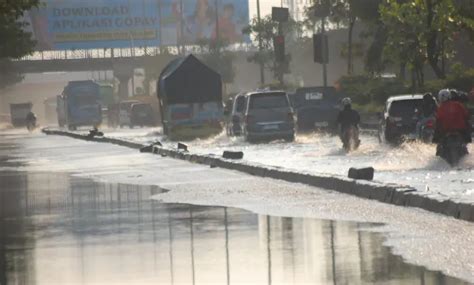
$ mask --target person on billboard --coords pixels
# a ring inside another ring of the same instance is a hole
[[[189,41],[194,42],[200,39],[208,39],[211,37],[213,30],[213,22],[215,22],[215,17],[214,10],[210,6],[208,0],[197,0],[194,13],[186,19],[186,33],[189,37]]]
[[[31,9],[28,13],[31,21],[31,25],[33,30],[34,37],[37,42],[36,47],[39,50],[52,50],[53,46],[52,40],[48,30],[48,20],[46,8],[42,7],[43,8],[35,8]]]
[[[218,31],[219,39],[228,43],[234,43],[239,41],[241,37],[237,31],[237,27],[233,20],[234,15],[235,11],[234,5],[229,3],[224,5],[223,10],[222,16],[218,20],[218,26],[215,26],[214,29],[212,39],[216,39],[217,29]]]

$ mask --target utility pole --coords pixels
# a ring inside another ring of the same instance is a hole
[[[320,18],[321,18],[321,33],[314,35],[313,39],[315,62],[323,64],[323,81],[324,87],[327,87],[327,74],[328,52],[328,45],[326,32],[325,27],[326,18],[330,15],[330,4],[329,0],[322,0],[314,6],[314,16]]]
[[[265,83],[264,65],[260,58],[259,62],[260,68],[260,82],[262,86],[262,88]],[[258,25],[261,25],[260,3],[260,0],[257,0],[257,11]],[[260,34],[259,34],[258,38],[259,44],[259,52],[261,53],[263,48],[262,43],[262,38]]]
[[[216,39],[216,43],[217,53],[220,54],[220,45],[219,38],[220,40],[219,33],[219,22],[218,13],[219,9],[218,2],[220,0],[215,0],[215,10],[216,8],[215,14],[216,26],[215,24]]]
[[[162,44],[163,46],[162,39],[162,24],[163,26],[162,17],[162,6],[161,0],[156,0],[158,1],[157,5],[158,5],[157,9],[158,8],[159,26],[158,32],[159,42],[159,49],[160,55],[162,52]]]
[[[179,4],[180,8],[179,7],[180,13],[179,11],[180,19],[180,37],[177,39],[178,43],[178,50],[184,57],[185,52],[184,51],[184,45],[183,41],[184,31],[184,25],[183,18],[184,14],[183,9],[183,0],[180,0]],[[181,48],[181,52],[180,50]]]
[[[325,23],[326,17],[322,17],[321,29],[322,37],[322,51],[324,60],[323,61],[323,82],[325,89],[327,86],[327,61],[326,56],[328,53],[327,49],[326,51],[327,46],[326,39]]]

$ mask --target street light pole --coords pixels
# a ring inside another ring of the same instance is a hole
[[[327,58],[328,52],[326,49],[327,45],[326,41],[327,39],[326,38],[325,23],[326,17],[322,17],[321,29],[322,37],[322,45],[323,63],[323,82],[325,89],[327,86]]]
[[[260,70],[260,82],[262,86],[262,88],[265,83],[265,80],[264,67],[263,63],[260,58],[259,60]],[[258,25],[261,25],[260,3],[260,0],[257,0],[257,11]],[[259,52],[261,53],[263,48],[262,39],[261,35],[259,33],[258,37],[259,45]]]
[[[219,22],[218,13],[219,9],[218,2],[220,0],[215,0],[215,19],[216,23],[215,27],[216,39],[216,45],[218,55],[220,52],[220,45],[219,38],[220,40],[219,33]]]

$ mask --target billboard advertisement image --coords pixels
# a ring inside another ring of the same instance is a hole
[[[248,37],[242,34],[242,30],[249,22],[249,13],[248,0],[42,0],[41,6],[28,12],[26,19],[30,23],[30,27],[36,41],[38,50],[88,49],[101,48],[142,47],[162,46],[182,44],[194,44],[203,39],[212,40],[218,38],[230,43],[249,41]]]

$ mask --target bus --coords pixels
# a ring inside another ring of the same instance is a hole
[[[70,81],[64,89],[62,95],[64,102],[64,108],[66,115],[66,125],[70,130],[74,130],[78,127],[83,126],[92,126],[97,127],[101,124],[102,120],[101,100],[100,95],[100,89],[98,84],[90,80],[84,81]]]
[[[186,57],[175,59],[168,64],[160,75],[157,85],[157,92],[160,108],[160,113],[164,134],[171,139],[190,140],[197,138],[204,138],[219,134],[223,129],[223,123],[222,82],[220,74],[211,69],[192,55]]]

